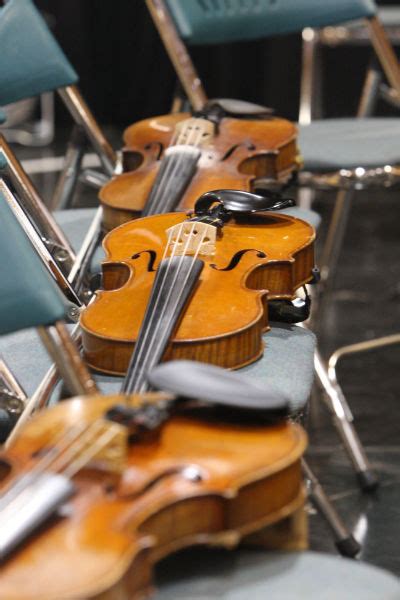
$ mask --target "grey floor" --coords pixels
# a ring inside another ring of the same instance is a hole
[[[360,491],[354,473],[344,452],[325,408],[316,400],[312,404],[308,427],[310,436],[309,461],[344,520],[363,545],[361,559],[388,569],[400,575],[400,422],[397,402],[400,398],[400,346],[346,358],[338,369],[339,379],[354,413],[356,426],[369,457],[381,479],[381,486],[375,493],[365,494]],[[324,324],[320,328],[319,339],[325,357],[338,346],[400,331],[400,191],[392,190],[372,193],[358,192],[355,198],[343,253],[340,261],[334,292]],[[336,553],[329,530],[319,516],[312,511],[310,515],[311,534],[310,541],[312,549]],[[325,195],[316,200],[315,207],[326,220],[332,207],[332,197]],[[35,180],[46,197],[50,199],[55,180],[54,176],[40,177]],[[93,205],[96,197],[80,190],[78,205]],[[20,156],[29,157],[31,152],[20,152]]]
[[[370,459],[381,479],[381,486],[375,493],[365,494],[360,491],[352,469],[325,410],[318,401],[312,404],[309,426],[310,442],[309,461],[349,527],[363,545],[361,559],[400,574],[400,423],[398,403],[400,399],[400,345],[344,358],[338,368],[338,378],[353,411],[356,427]],[[320,344],[326,356],[339,346],[400,332],[400,191],[392,190],[381,192],[356,192],[344,247],[340,261],[331,303],[319,335]],[[317,514],[311,517],[311,548],[319,550],[334,551],[329,533]],[[321,196],[314,206],[323,215],[329,215],[330,199]]]

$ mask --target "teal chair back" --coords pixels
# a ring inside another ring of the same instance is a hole
[[[286,34],[299,31],[306,27],[320,27],[373,16],[377,10],[373,0],[165,0],[168,9],[182,38],[190,45],[198,45],[230,42],[255,39],[281,34]]]
[[[0,124],[4,123],[5,122],[7,117],[6,118],[6,114],[2,111],[0,109]]]
[[[35,96],[44,92],[71,85],[78,81],[78,76],[51,33],[42,17],[31,0],[9,0],[0,10],[0,102],[1,106],[29,97]]]
[[[64,300],[61,293],[45,269],[40,259],[34,251],[29,241],[10,208],[3,194],[0,192],[0,324],[0,334],[5,334],[25,328],[52,324],[57,321],[65,318],[68,305]]]

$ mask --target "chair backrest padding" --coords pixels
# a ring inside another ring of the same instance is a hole
[[[0,10],[0,105],[5,105],[24,98],[35,96],[44,92],[71,85],[77,82],[78,76],[66,57],[40,14],[31,0],[9,0]]]
[[[372,16],[376,13],[376,6],[373,0],[165,0],[168,8],[182,38],[189,44],[206,44],[230,42],[263,38],[274,35],[292,33],[307,27],[321,27]]]
[[[0,191],[0,334],[4,334],[30,327],[41,325],[48,325],[65,317],[67,306],[60,291],[49,275],[8,205],[4,196]]]

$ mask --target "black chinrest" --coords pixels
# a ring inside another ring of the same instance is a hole
[[[157,389],[169,392],[179,397],[201,400],[218,406],[242,410],[253,413],[262,413],[266,416],[270,415],[281,416],[287,415],[289,411],[289,401],[287,397],[271,385],[261,388],[252,381],[236,372],[227,370],[216,366],[187,360],[178,360],[158,364],[147,377],[151,385]]]
[[[245,101],[236,99],[222,98],[216,98],[208,101],[206,105],[205,109],[211,108],[217,106],[223,110],[226,116],[230,116],[238,118],[270,118],[274,111],[271,108]]]

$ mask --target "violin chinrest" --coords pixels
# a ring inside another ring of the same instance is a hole
[[[211,107],[216,105],[222,108],[227,115],[239,118],[244,118],[259,117],[263,118],[270,117],[274,111],[272,108],[241,100],[228,98],[216,98],[208,101],[206,107]]]
[[[160,364],[153,368],[148,377],[151,384],[158,389],[170,392],[178,396],[202,400],[217,405],[262,413],[269,413],[281,416],[287,415],[289,408],[289,399],[280,391],[271,386],[261,388],[251,380],[233,371],[229,371],[213,365],[187,360],[175,360]]]

